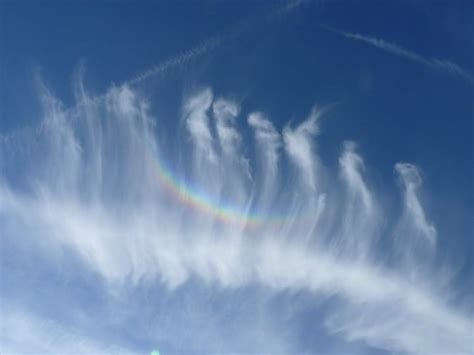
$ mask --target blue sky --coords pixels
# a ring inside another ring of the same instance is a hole
[[[411,1],[389,2],[323,1],[137,1],[4,1],[0,2],[0,348],[7,353],[148,353],[157,348],[161,354],[216,353],[357,354],[400,353],[469,353],[473,352],[474,192],[473,182],[474,6],[470,1]]]

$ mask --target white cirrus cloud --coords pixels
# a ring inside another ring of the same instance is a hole
[[[44,130],[23,143],[33,146],[25,155],[10,141],[3,141],[0,152],[0,212],[1,240],[20,261],[39,255],[68,264],[62,256],[64,249],[79,259],[81,273],[92,272],[99,287],[106,291],[103,297],[113,299],[119,294],[160,285],[171,295],[194,283],[205,285],[211,293],[226,292],[228,300],[240,291],[257,286],[274,295],[290,292],[304,293],[316,301],[329,299],[334,303],[323,320],[326,332],[347,342],[361,341],[370,346],[391,351],[468,353],[472,351],[473,321],[466,311],[450,302],[452,287],[438,280],[437,270],[416,262],[411,244],[400,243],[400,234],[407,240],[423,240],[417,246],[421,251],[436,248],[437,230],[428,218],[419,195],[421,184],[418,168],[405,162],[394,165],[402,183],[402,210],[399,215],[386,215],[377,194],[367,182],[365,163],[353,142],[344,143],[337,172],[329,171],[322,163],[315,147],[321,112],[314,108],[308,118],[294,128],[286,126],[281,134],[263,113],[251,113],[247,118],[256,146],[256,157],[246,157],[241,145],[254,143],[245,139],[235,124],[241,108],[232,101],[215,97],[210,87],[185,98],[182,109],[186,139],[175,142],[183,148],[180,160],[156,138],[154,123],[166,131],[166,126],[150,112],[150,104],[129,86],[110,88],[104,101],[89,100],[81,82],[76,83],[78,100],[86,103],[74,115],[49,93],[43,93]],[[7,315],[7,323],[32,333],[31,344],[43,337],[43,327],[36,320],[25,322],[14,315]],[[158,338],[165,343],[179,342],[177,334],[163,333]],[[3,331],[0,346],[17,341],[10,331]],[[241,329],[248,342],[257,341],[261,334]],[[274,341],[280,350],[292,351],[292,342]],[[398,248],[401,257],[387,263],[392,246]],[[134,304],[134,309],[151,311],[154,303]],[[208,344],[221,342],[209,332],[206,338]],[[115,320],[123,330],[131,332],[133,327]],[[145,335],[150,343],[158,333]],[[200,325],[195,332],[205,332],[206,325]],[[381,220],[391,220],[395,223],[381,225]],[[435,253],[427,252],[426,258],[435,258]],[[384,240],[385,250],[375,242]],[[100,346],[91,341],[90,350]],[[320,176],[329,176],[322,184]],[[221,351],[229,348],[220,343]],[[64,338],[64,344],[75,339]]]

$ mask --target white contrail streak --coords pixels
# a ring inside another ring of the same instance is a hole
[[[332,32],[357,41],[360,41],[388,52],[424,65],[432,69],[443,72],[453,77],[462,79],[474,86],[474,78],[472,74],[455,63],[444,59],[430,58],[426,58],[419,54],[410,50],[404,48],[396,44],[378,38],[356,33],[346,32],[323,24],[317,23],[316,25],[324,30]]]
[[[252,19],[246,19],[235,26],[226,32],[215,35],[195,46],[163,62],[156,65],[144,72],[128,80],[123,84],[135,84],[143,81],[151,77],[162,74],[171,69],[187,63],[193,59],[203,55],[251,30],[256,25]],[[285,15],[298,8],[303,3],[308,1],[306,0],[293,0],[273,10],[263,17],[263,23],[267,23],[274,20],[276,18]]]

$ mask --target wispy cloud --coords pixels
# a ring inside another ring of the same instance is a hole
[[[421,186],[422,182],[420,175],[417,168],[411,164],[405,163],[397,163],[394,167],[402,179],[403,183],[404,191],[405,205],[407,210],[405,213],[412,218],[412,222],[416,228],[420,231],[421,237],[426,238],[427,242],[433,246],[436,244],[436,239],[437,233],[436,229],[432,224],[428,222],[423,209],[415,191]]]
[[[317,161],[314,149],[314,138],[319,132],[318,122],[321,112],[314,108],[308,118],[294,129],[288,126],[287,125],[283,131],[283,140],[285,144],[285,150],[287,151],[288,155],[301,170],[301,175],[306,181],[310,188],[315,189],[317,184],[316,178],[317,170]]]
[[[461,67],[457,64],[448,60],[433,58],[427,58],[413,51],[393,43],[385,41],[385,40],[362,34],[347,32],[323,24],[317,23],[316,25],[323,29],[357,41],[360,41],[395,55],[408,59],[426,66],[434,70],[442,72],[455,78],[458,78],[464,80],[474,86],[474,76],[469,72]]]
[[[19,153],[5,141],[0,148],[0,209],[1,239],[21,261],[40,254],[68,265],[70,253],[80,260],[79,272],[93,272],[95,284],[106,292],[104,299],[114,299],[126,293],[127,305],[143,312],[144,303],[133,302],[133,296],[162,284],[168,294],[177,294],[181,288],[200,283],[214,296],[224,291],[227,303],[244,290],[256,285],[273,294],[282,294],[285,290],[301,292],[316,300],[330,299],[336,306],[330,308],[324,323],[327,331],[347,341],[360,340],[371,346],[392,351],[469,353],[472,349],[472,320],[462,308],[449,303],[452,287],[438,279],[438,271],[412,257],[413,245],[399,242],[399,233],[409,240],[422,240],[415,245],[422,253],[436,247],[437,230],[428,218],[419,193],[421,182],[418,168],[404,162],[394,167],[402,180],[402,212],[384,215],[379,196],[366,181],[365,162],[352,141],[343,144],[337,172],[325,168],[315,148],[321,110],[312,110],[308,118],[294,128],[287,126],[281,134],[261,112],[250,113],[247,121],[254,134],[258,158],[246,157],[242,142],[253,147],[253,141],[245,141],[235,123],[242,111],[235,102],[216,97],[209,87],[186,98],[182,108],[186,139],[176,141],[186,154],[179,160],[156,138],[152,122],[161,122],[149,113],[149,104],[130,86],[109,89],[104,102],[89,100],[78,121],[71,119],[69,111],[48,93],[43,93],[44,129],[40,136],[29,137],[28,143],[36,148],[25,155]],[[165,344],[180,344],[180,335],[155,326],[154,333],[141,334],[149,343],[158,338]],[[210,324],[221,324],[211,316],[196,329],[197,337]],[[114,327],[134,332],[124,319],[113,319]],[[390,246],[398,247],[401,257],[387,263]],[[210,335],[206,340],[208,352],[220,340]],[[291,341],[280,340],[280,350],[291,351]],[[250,343],[261,336],[256,332],[250,334],[241,328]],[[381,250],[375,242],[381,240],[389,247]],[[249,222],[235,225],[236,215]],[[434,260],[436,253],[425,253],[424,257]],[[219,345],[221,350],[232,348],[229,343]],[[16,179],[18,175],[31,177],[24,181]],[[182,173],[181,180],[170,171]],[[139,323],[141,329],[153,325]],[[252,164],[241,164],[247,158]],[[149,300],[147,312],[154,303]]]

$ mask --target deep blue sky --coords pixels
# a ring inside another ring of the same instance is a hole
[[[86,85],[91,92],[101,95],[113,83],[120,84],[158,64],[187,50],[215,35],[227,33],[244,22],[249,28],[236,37],[158,77],[151,77],[139,88],[154,101],[152,110],[173,124],[184,96],[198,87],[210,86],[220,95],[233,98],[242,103],[244,114],[256,110],[264,110],[280,130],[290,119],[295,123],[305,118],[314,104],[333,107],[321,123],[322,134],[318,139],[318,149],[324,164],[331,168],[336,168],[342,141],[349,139],[357,142],[366,162],[372,185],[386,193],[386,200],[396,203],[389,193],[398,191],[392,166],[399,161],[408,161],[420,167],[425,183],[422,193],[426,201],[427,214],[435,221],[439,232],[442,255],[463,261],[459,279],[464,288],[473,291],[474,254],[473,250],[474,210],[474,87],[465,80],[362,42],[319,28],[317,23],[325,24],[342,31],[361,34],[394,43],[425,58],[446,59],[457,64],[467,72],[474,73],[474,1],[308,1],[292,12],[270,20],[262,20],[270,10],[283,2],[253,1],[0,1],[0,135],[12,135],[19,129],[37,124],[40,119],[35,76],[39,75],[51,91],[67,105],[74,104],[72,78],[78,67],[84,64]],[[316,318],[321,310],[304,309]],[[311,348],[310,338],[302,336],[307,347]],[[252,313],[252,304],[242,306]],[[186,297],[184,290],[176,297]],[[143,340],[133,340],[142,345]]]

